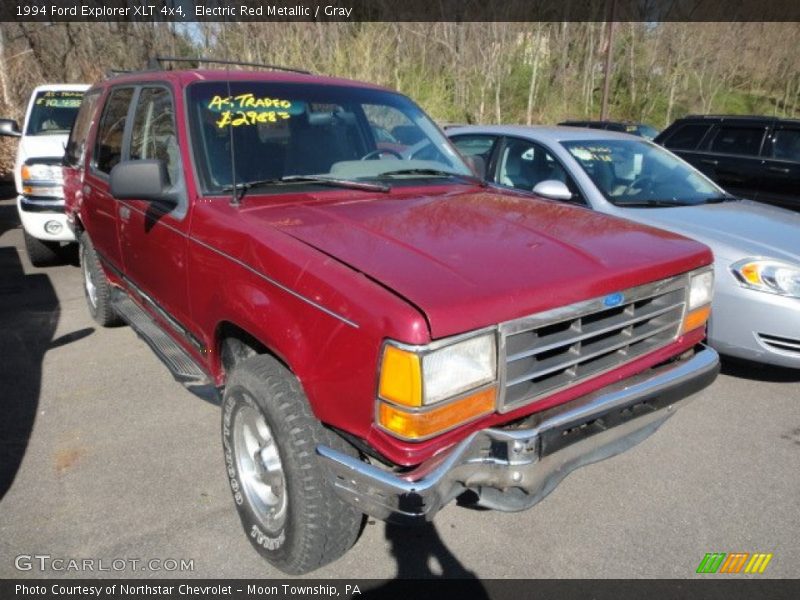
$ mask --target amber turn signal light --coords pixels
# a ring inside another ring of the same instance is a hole
[[[494,411],[496,404],[496,388],[492,387],[433,409],[421,411],[408,411],[396,406],[381,401],[379,407],[378,421],[381,426],[398,437],[408,440],[419,440],[427,438],[458,426]]]
[[[384,352],[380,374],[379,394],[382,398],[398,404],[416,407],[422,406],[422,384],[420,358],[415,353],[409,352],[393,346],[387,345]]]
[[[684,319],[681,333],[683,334],[705,325],[709,318],[711,309],[711,305],[706,305],[687,313]]]

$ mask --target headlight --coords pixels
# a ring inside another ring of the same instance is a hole
[[[731,265],[732,272],[742,286],[752,289],[791,297],[800,298],[800,267],[779,261],[764,259],[748,258]]]
[[[21,175],[23,187],[23,193],[28,196],[51,197],[63,197],[63,184],[62,167],[59,165],[53,165],[37,163],[23,165],[21,171]]]
[[[710,315],[714,278],[713,268],[708,267],[694,272],[690,274],[687,312],[684,318],[682,329],[683,334],[705,325]]]
[[[429,347],[409,347],[390,342],[384,346],[379,381],[379,406],[377,415],[379,426],[404,439],[424,439],[494,411],[496,402],[497,359],[496,334],[491,332],[447,343],[439,342]]]
[[[29,164],[23,165],[21,173],[23,180],[55,182],[62,183],[62,169],[61,165],[53,165],[38,163]]]

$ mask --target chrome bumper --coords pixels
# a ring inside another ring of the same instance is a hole
[[[317,453],[330,482],[339,495],[364,513],[383,520],[402,523],[431,520],[442,507],[468,489],[475,493],[481,506],[506,511],[524,510],[539,502],[568,474],[578,467],[619,454],[651,435],[674,411],[678,404],[711,383],[719,371],[719,357],[713,349],[702,347],[690,357],[652,369],[561,406],[531,416],[506,428],[491,428],[473,433],[449,450],[399,476],[324,446],[317,446]]]

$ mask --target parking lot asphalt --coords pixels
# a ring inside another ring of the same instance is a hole
[[[283,577],[253,551],[241,528],[227,485],[221,450],[218,407],[187,392],[128,327],[101,329],[91,320],[85,306],[79,269],[73,264],[37,269],[28,262],[12,199],[0,201],[0,549],[0,578],[107,576],[126,577]],[[429,527],[405,529],[370,520],[352,550],[341,559],[308,576],[317,578],[469,577],[490,578],[553,578],[691,577],[707,552],[766,552],[774,555],[762,577],[800,577],[800,372],[726,362],[721,376],[650,438],[623,455],[574,471],[540,505],[521,513],[502,513],[447,506]],[[66,559],[127,560],[124,570],[100,573],[16,568],[18,556],[41,555]],[[133,560],[192,560],[192,571],[142,570]]]

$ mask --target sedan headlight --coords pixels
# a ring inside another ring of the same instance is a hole
[[[713,298],[713,291],[714,277],[713,268],[709,267],[694,272],[690,274],[688,299],[688,305],[682,328],[683,333],[693,330],[705,325],[710,315],[711,306],[711,302]]]
[[[460,336],[452,341],[438,342],[429,346],[411,347],[389,341],[384,345],[379,380],[379,402],[377,417],[379,426],[401,438],[415,440],[427,438],[494,411],[496,403],[497,359],[496,335],[493,331],[466,338]]]
[[[731,265],[732,272],[742,286],[752,289],[791,297],[800,298],[800,267],[784,262],[768,259],[748,258]]]

